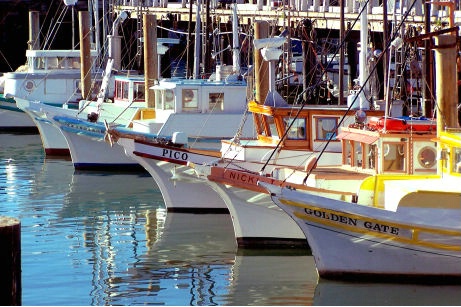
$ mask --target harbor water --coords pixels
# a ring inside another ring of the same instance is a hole
[[[318,279],[313,258],[307,250],[261,250],[237,249],[233,235],[232,223],[229,215],[166,213],[162,196],[153,180],[147,173],[130,174],[75,172],[71,160],[60,158],[54,159],[46,158],[43,152],[39,135],[22,135],[0,134],[0,215],[18,218],[21,222],[22,305],[279,305],[461,305],[461,285],[424,285],[327,281]]]

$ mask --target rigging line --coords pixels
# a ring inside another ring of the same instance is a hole
[[[60,10],[59,16],[57,18],[55,22],[54,22],[52,17],[50,23],[51,21],[52,26],[48,31],[48,32],[45,36],[45,41],[44,41],[42,49],[51,49],[51,42],[53,42],[57,35],[58,31],[62,24],[66,14],[68,10],[68,6],[64,6],[65,9]],[[74,48],[74,46],[71,47]],[[55,15],[56,16],[57,12]]]
[[[387,53],[392,42],[395,38],[399,32],[403,22],[406,18],[415,4],[417,0],[414,0],[411,6],[407,11],[404,16],[401,22],[394,30],[393,34],[391,38],[388,42],[385,51],[380,54],[378,61]],[[369,74],[363,85],[361,86],[357,95],[354,100],[350,105],[344,115],[338,123],[336,130],[337,130],[345,119],[346,115],[351,108],[355,101],[363,90],[366,85],[376,69],[377,69],[377,65],[375,65]],[[275,151],[281,142],[286,136],[288,131],[294,123],[294,119],[286,130],[283,136],[264,166],[262,172],[272,157]],[[331,134],[327,142],[324,146],[317,159],[318,161],[323,154],[334,136],[334,134]],[[347,37],[350,33],[350,30],[349,30],[340,46],[333,57],[335,56],[338,51],[345,42]],[[304,185],[313,169],[312,167],[307,173],[303,181]],[[355,24],[360,16],[363,12],[366,6],[364,5],[360,13],[354,23]],[[301,109],[305,106],[306,102],[303,102],[299,111],[296,116],[298,116]],[[307,92],[308,89],[312,88],[312,86],[303,91],[303,92]],[[301,94],[297,97],[301,97],[302,93]],[[350,29],[354,28],[352,26]]]
[[[385,51],[381,53],[378,60],[382,58],[387,52],[390,52],[390,47],[392,43],[392,42],[398,34],[403,24],[403,22],[411,11],[417,0],[414,0],[412,4],[405,14],[401,20],[400,24],[396,27],[391,38],[387,43]],[[365,84],[367,84],[373,72],[377,69],[377,65],[375,65],[362,86],[361,87],[358,93],[357,97],[355,97],[353,102],[351,103],[346,112],[346,113],[341,119],[336,128],[336,132],[344,120],[347,113],[351,108],[355,101],[363,90]],[[328,140],[318,157],[319,160],[321,156],[322,156],[326,149],[326,148],[331,141],[334,135],[335,134],[331,134]],[[308,170],[306,175],[304,179],[303,178],[303,183],[304,185],[313,169],[313,166],[312,168]]]
[[[48,7],[48,8],[46,12],[44,20],[40,24],[39,35],[43,34],[43,35],[46,41],[48,38],[50,29],[48,29],[48,33],[46,35],[43,33],[44,31],[43,29],[46,22],[49,16],[50,16],[51,8],[53,5],[53,3],[51,3]],[[54,18],[52,17],[50,17],[50,26],[53,25],[55,25]],[[62,9],[59,9],[60,5],[59,4],[58,10],[55,10],[54,15],[55,16],[56,16],[58,12],[62,12]],[[41,47],[40,45],[40,49],[45,49],[45,43],[43,43]],[[60,2],[61,5],[64,3]]]
[[[5,56],[1,50],[0,49],[0,54],[1,56],[4,60],[6,64],[7,64],[11,71],[13,71],[13,68],[12,67]]]
[[[284,134],[282,136],[274,149],[264,165],[261,170],[262,173],[275,153],[277,151],[284,140],[295,121],[293,119],[285,130]],[[345,43],[346,40],[350,34],[355,24],[358,22],[359,18],[367,6],[368,5],[363,5],[361,10],[354,22],[346,34],[344,39],[336,50],[329,63],[328,62],[328,66],[330,65],[338,52]],[[301,100],[303,95],[308,92],[320,85],[323,81],[323,76],[327,71],[323,71],[320,77],[315,84],[303,90],[298,96],[296,100]],[[295,119],[297,118],[303,109],[307,102],[308,101],[303,101],[294,118]],[[351,104],[348,109],[349,110],[353,104]],[[363,89],[363,84],[362,87],[360,91],[364,90]],[[369,0],[364,3],[368,4]],[[329,137],[332,138],[333,134]],[[342,118],[341,122],[344,120]],[[355,98],[354,101],[355,103]]]

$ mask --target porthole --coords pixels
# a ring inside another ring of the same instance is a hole
[[[34,82],[31,80],[26,80],[24,84],[24,86],[25,90],[29,91],[29,92],[34,90],[35,86]]]
[[[436,152],[435,148],[434,148],[427,146],[419,150],[418,155],[418,161],[420,165],[421,166],[428,169],[433,167],[435,165],[436,161]]]

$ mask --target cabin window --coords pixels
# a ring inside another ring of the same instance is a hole
[[[461,148],[454,147],[452,150],[453,164],[452,171],[459,174],[461,173]]]
[[[331,137],[331,140],[336,140],[336,133],[338,122],[338,118],[334,117],[316,117],[315,119],[316,135],[316,140],[321,140],[328,141]]]
[[[375,144],[371,144],[371,145],[366,144],[365,146],[367,154],[367,165],[365,165],[365,168],[370,169],[376,169],[377,162],[376,164],[377,158],[377,147]]]
[[[43,69],[41,70],[45,69],[45,58],[41,57],[40,58],[36,58],[35,63],[35,68],[38,69]]]
[[[72,68],[76,69],[80,69],[81,67],[80,63],[80,59],[78,58],[72,58]]]
[[[285,129],[288,129],[287,135],[287,139],[294,140],[305,140],[306,138],[306,121],[304,118],[300,119],[296,119],[286,118],[284,119],[285,125]]]
[[[133,92],[134,97],[134,101],[144,101],[145,99],[145,87],[143,82],[135,82],[134,85],[134,94]]]
[[[50,57],[49,59],[48,57],[47,68],[48,69],[57,69],[59,64],[58,62],[58,58],[56,57]]]
[[[164,110],[174,110],[174,91],[169,89],[165,90],[155,90],[155,105],[157,109]]]
[[[395,143],[383,142],[383,171],[394,171],[401,172],[406,170],[405,165],[405,158],[406,148],[405,144],[401,143]]]
[[[82,92],[81,79],[80,81],[79,79],[75,81],[76,94],[81,94]]]
[[[128,100],[129,98],[129,84],[127,83],[121,83],[122,87],[122,94],[121,98],[125,100]]]
[[[167,110],[174,110],[174,91],[170,89],[166,89],[168,90],[162,90],[162,92],[164,96],[164,103],[162,107],[162,109]]]
[[[92,81],[91,93],[95,95],[96,95],[100,92],[102,85],[102,80],[96,80]]]
[[[124,83],[119,81],[116,81],[115,86],[115,94],[116,98],[121,99],[123,99],[124,87]]]
[[[224,93],[210,93],[209,96],[209,111],[213,112],[219,111],[223,111],[224,109]]]
[[[185,111],[198,109],[198,90],[196,89],[183,89],[182,92],[182,107]]]

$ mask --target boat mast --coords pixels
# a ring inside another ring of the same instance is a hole
[[[200,16],[201,0],[197,0],[196,7],[196,16],[195,37],[195,42],[194,49],[195,51],[194,56],[194,60],[193,79],[197,79],[199,77],[200,73],[200,58],[201,50],[200,46],[201,32],[201,20]]]
[[[344,43],[343,45],[344,39],[344,4],[345,0],[339,0],[340,8],[340,34],[339,67],[339,90],[338,105],[339,105],[343,104],[344,96],[344,84],[343,80],[344,76]],[[349,72],[350,74],[350,69]]]
[[[234,3],[233,6],[232,27],[233,25],[233,46],[232,50],[233,56],[233,67],[234,73],[239,75],[240,73],[240,53],[238,24],[237,11],[237,3]]]
[[[360,2],[361,8],[361,14],[360,23],[361,21],[360,30],[360,37],[361,49],[359,61],[360,73],[360,79],[359,77],[360,86],[364,87],[369,74],[368,71],[367,61],[368,47],[368,21],[367,14],[368,2],[362,1]],[[366,97],[366,92],[363,87],[362,91],[363,92],[359,95],[360,101],[360,110],[367,110],[370,108],[369,103]]]
[[[77,1],[78,0],[64,0],[64,4],[67,6],[71,6],[72,14],[72,27],[71,25],[72,31],[72,50],[74,50],[75,46],[75,16],[74,18],[75,12],[75,5]]]

